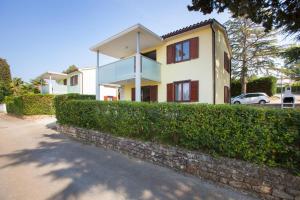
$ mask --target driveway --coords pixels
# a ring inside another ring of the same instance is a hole
[[[226,188],[220,187],[211,183],[192,176],[188,176],[175,172],[169,169],[138,160],[130,158],[115,152],[81,144],[62,135],[51,129],[54,124],[55,119],[51,118],[31,121],[19,119],[0,114],[0,200],[41,200],[45,199],[52,200],[71,200],[80,199],[95,200],[142,199],[146,200],[161,199],[253,199],[245,194]]]

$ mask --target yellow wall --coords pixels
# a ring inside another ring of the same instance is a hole
[[[143,50],[142,54],[156,49],[157,57],[157,62],[161,63],[161,83],[146,82],[142,81],[142,86],[147,85],[158,85],[158,102],[165,102],[167,97],[167,84],[175,81],[190,80],[199,80],[199,103],[213,103],[213,82],[212,51],[212,31],[209,25],[204,27],[203,27],[166,39],[163,45],[154,48]],[[166,47],[171,44],[195,37],[199,37],[199,58],[178,63],[166,64]],[[223,103],[224,96],[224,84],[229,84],[229,80],[222,80],[228,78],[225,70],[222,70],[223,64],[223,57],[224,49],[227,49],[225,42],[224,37],[221,33],[216,33],[216,68],[217,66],[216,73],[216,93],[216,103]],[[134,82],[123,86],[124,90],[124,100],[131,100],[131,90],[134,86]]]
[[[230,75],[224,68],[224,52],[227,52],[228,56],[230,57],[229,49],[228,49],[224,35],[218,28],[215,33],[216,38],[215,43],[216,49],[215,47],[216,55],[216,72],[215,76],[216,80],[216,104],[224,103],[224,86],[226,86],[230,87]]]

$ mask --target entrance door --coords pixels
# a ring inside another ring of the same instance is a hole
[[[157,102],[157,98],[158,94],[157,85],[153,85],[155,86],[142,86],[141,89],[141,101],[146,102]],[[135,101],[135,88],[132,88],[131,95],[131,100],[134,101]]]

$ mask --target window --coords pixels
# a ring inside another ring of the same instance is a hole
[[[70,80],[70,85],[73,86],[77,85],[78,83],[78,75],[75,75],[71,77]]]
[[[195,37],[187,40],[172,44],[168,45],[166,49],[167,54],[166,57],[167,64],[170,64],[185,61],[193,59],[197,59],[199,56],[199,37]]]
[[[230,68],[231,62],[227,53],[225,51],[224,53],[224,68],[229,74],[230,72]]]
[[[63,85],[67,85],[67,79],[64,79],[63,81]]]
[[[175,47],[175,62],[181,62],[179,61],[189,60],[190,58],[190,41],[188,40],[186,41],[184,41],[176,44]]]
[[[175,97],[175,101],[182,102],[186,101],[190,101],[190,81],[186,81],[184,82],[176,82],[174,83]]]

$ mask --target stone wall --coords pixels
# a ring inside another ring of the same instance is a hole
[[[218,158],[215,158],[203,153],[184,150],[182,149],[160,145],[148,142],[143,142],[130,139],[116,137],[108,134],[104,134],[96,131],[73,127],[58,125],[57,130],[62,133],[66,134],[86,144],[92,144],[116,151],[157,164],[200,177],[222,184],[228,185],[237,189],[250,192],[257,195],[262,198],[267,199],[291,199],[300,200],[300,177],[294,176],[283,170],[277,169],[273,169],[265,167],[261,167],[247,162],[222,157]]]

